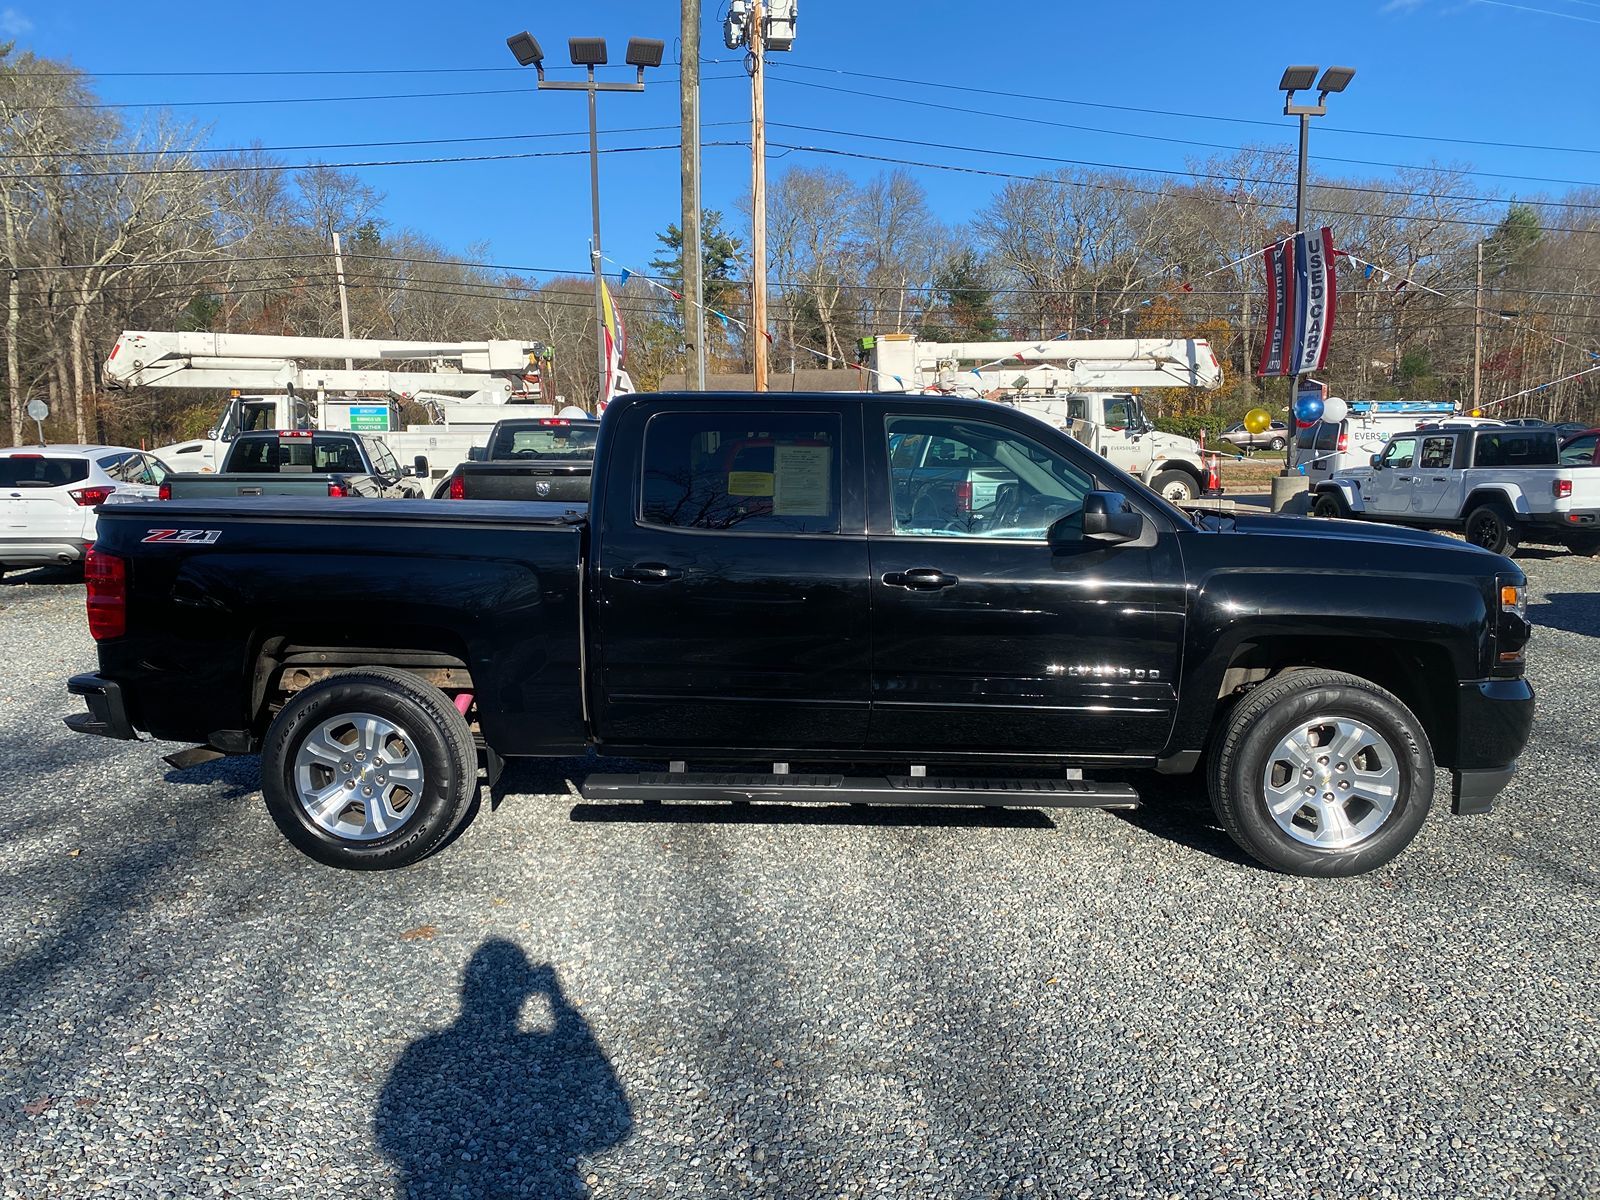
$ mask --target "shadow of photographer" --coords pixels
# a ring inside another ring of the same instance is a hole
[[[374,1119],[376,1142],[398,1171],[396,1196],[409,1200],[454,1196],[489,1197],[514,1196],[551,1197],[588,1195],[580,1160],[619,1145],[632,1133],[632,1110],[611,1065],[582,1016],[568,1003],[552,966],[533,966],[515,943],[495,938],[477,948],[463,971],[461,1011],[452,1026],[412,1043],[388,1075]],[[544,1027],[524,1025],[524,1008],[542,996],[550,1008]]]

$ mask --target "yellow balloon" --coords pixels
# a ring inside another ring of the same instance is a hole
[[[1271,416],[1268,410],[1259,407],[1249,410],[1245,415],[1243,421],[1246,429],[1253,434],[1258,434],[1267,430],[1271,424]]]

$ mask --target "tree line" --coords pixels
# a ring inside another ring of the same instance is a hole
[[[50,402],[49,435],[59,440],[159,442],[199,432],[216,412],[217,397],[104,389],[99,370],[121,329],[162,328],[334,336],[342,330],[330,238],[343,233],[352,334],[359,337],[540,340],[553,350],[555,395],[589,406],[597,389],[592,286],[588,277],[541,277],[488,263],[484,245],[455,252],[384,219],[382,195],[346,169],[288,166],[262,150],[207,151],[204,130],[159,112],[135,124],[97,107],[89,78],[71,66],[0,46],[0,255],[5,262],[4,379],[11,441],[27,441],[29,400]],[[1262,338],[1262,247],[1293,231],[1293,156],[1260,147],[1189,163],[1181,179],[1076,167],[1008,178],[982,207],[957,224],[936,216],[924,181],[900,167],[863,180],[825,166],[791,166],[771,183],[768,218],[773,372],[832,367],[856,384],[857,341],[868,335],[903,330],[935,341],[1120,336],[1208,337],[1228,378],[1220,393],[1160,395],[1166,416],[1232,417],[1255,403],[1285,404],[1286,383],[1253,378]],[[1600,371],[1532,392],[1542,384],[1600,365],[1600,191],[1580,188],[1557,197],[1499,197],[1460,165],[1409,169],[1369,179],[1313,175],[1308,225],[1329,224],[1341,251],[1339,311],[1324,382],[1345,398],[1449,399],[1471,407],[1475,340],[1481,336],[1479,397],[1493,414],[1600,420]],[[629,330],[628,366],[639,388],[651,388],[692,363],[691,332],[669,291],[681,291],[682,237],[665,218],[659,252],[640,276],[611,283]],[[708,354],[713,373],[749,370],[748,212],[705,213],[703,229]]]

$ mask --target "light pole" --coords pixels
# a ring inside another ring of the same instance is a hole
[[[598,389],[603,389],[608,367],[602,282],[602,254],[599,189],[599,170],[596,97],[598,92],[643,92],[645,68],[660,66],[664,51],[663,40],[631,38],[627,46],[626,63],[638,70],[634,83],[597,82],[594,68],[609,61],[605,38],[569,38],[569,52],[572,64],[588,68],[585,81],[558,81],[545,79],[542,49],[535,38],[525,31],[507,38],[507,45],[521,66],[535,66],[538,78],[537,89],[586,91],[588,98],[591,202],[593,223],[591,253],[597,333]],[[605,398],[597,394],[596,407]]]
[[[1319,67],[1299,65],[1285,68],[1278,88],[1285,93],[1284,114],[1299,117],[1299,144],[1295,212],[1295,234],[1304,234],[1309,126],[1310,117],[1326,115],[1326,99],[1329,94],[1344,91],[1355,74],[1355,68],[1334,66],[1323,71],[1320,82],[1316,82]],[[1294,406],[1298,399],[1302,375],[1296,372],[1292,380],[1290,402],[1289,436],[1285,451],[1285,476],[1292,471],[1297,428]],[[1311,90],[1314,85],[1319,94],[1315,105],[1294,103],[1295,92]]]

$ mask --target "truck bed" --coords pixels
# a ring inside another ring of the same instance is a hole
[[[408,632],[427,626],[440,664],[461,663],[474,689],[496,695],[497,704],[485,705],[484,736],[521,754],[584,746],[579,647],[583,513],[563,505],[265,497],[255,500],[182,501],[102,509],[97,548],[126,562],[129,625],[140,637],[101,645],[102,666],[128,682],[135,724],[166,740],[204,742],[217,730],[245,730],[251,726],[252,690],[270,685],[291,661],[303,661],[314,672],[339,664],[339,646],[403,644]]]

